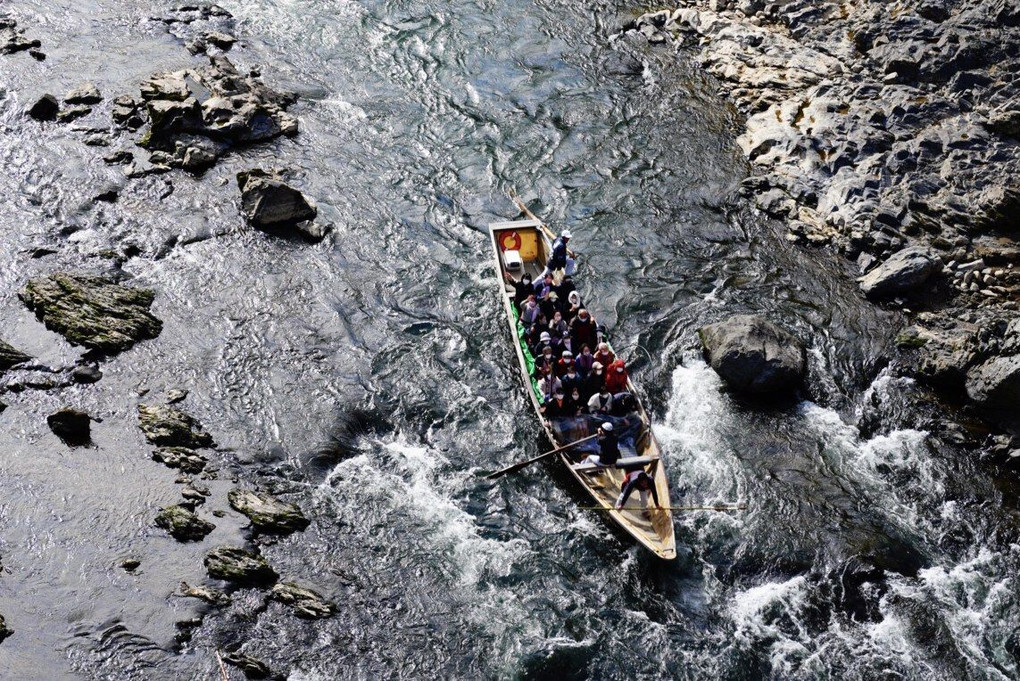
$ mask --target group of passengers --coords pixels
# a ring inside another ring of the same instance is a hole
[[[535,361],[534,375],[542,398],[542,411],[547,418],[570,417],[585,414],[601,415],[624,414],[634,410],[634,400],[628,389],[628,376],[624,361],[616,356],[602,337],[596,320],[585,307],[570,275],[555,277],[550,267],[555,264],[552,258],[544,273],[535,281],[526,273],[518,280],[507,274],[507,280],[515,289],[514,299],[525,334],[524,339]]]

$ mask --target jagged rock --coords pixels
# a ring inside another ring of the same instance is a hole
[[[251,656],[239,652],[235,652],[222,656],[223,661],[241,669],[247,678],[252,679],[265,679],[271,676],[274,678],[282,678],[273,674],[271,668],[263,662]]]
[[[68,123],[83,117],[91,113],[92,109],[87,106],[73,106],[60,111],[57,115],[57,120],[63,123]]]
[[[112,165],[117,164],[126,164],[131,162],[134,157],[130,151],[124,150],[118,150],[103,157],[104,162]]]
[[[955,390],[963,388],[967,370],[978,358],[978,343],[974,332],[954,327],[944,329],[928,328],[918,325],[906,329],[897,336],[896,343],[901,350],[912,353],[910,374],[926,384],[945,389]]]
[[[233,508],[249,518],[256,529],[263,532],[285,534],[303,530],[309,525],[309,521],[303,514],[300,508],[295,504],[283,502],[269,495],[244,490],[234,489],[228,495],[228,501]]]
[[[242,197],[242,212],[246,218],[255,228],[266,230],[277,230],[293,227],[299,223],[314,219],[317,213],[317,209],[307,201],[301,192],[287,184],[272,174],[257,169],[237,174],[237,179]]]
[[[148,441],[153,445],[171,447],[200,448],[213,446],[214,442],[212,437],[204,431],[200,423],[192,416],[176,408],[164,405],[149,405],[141,404],[138,408],[140,428]]]
[[[171,166],[197,172],[210,166],[230,147],[264,141],[280,135],[291,135],[297,133],[297,120],[284,111],[294,100],[293,96],[276,92],[263,85],[254,75],[242,76],[225,56],[211,57],[208,66],[152,76],[141,88],[141,95],[146,104],[143,118],[148,117],[149,129],[138,143],[150,149],[173,152],[168,158]],[[128,121],[141,111],[135,103],[119,99],[114,120]],[[213,33],[211,39],[223,45],[229,37]]]
[[[100,103],[103,98],[97,86],[92,83],[87,83],[67,93],[64,98],[64,102],[68,104],[80,104],[90,105]]]
[[[181,447],[164,447],[152,452],[152,459],[174,469],[179,469],[185,473],[193,474],[202,472],[207,464],[207,458],[192,449]]]
[[[236,38],[227,34],[219,32],[209,32],[204,35],[204,40],[210,44],[222,50],[226,51],[230,49],[236,41]]]
[[[8,626],[3,616],[0,614],[0,642],[2,642],[15,633],[13,629]]]
[[[59,110],[59,104],[54,96],[50,94],[44,94],[27,110],[27,114],[34,119],[40,121],[52,121],[56,120]]]
[[[272,584],[277,580],[278,576],[264,558],[257,554],[238,547],[217,547],[206,556],[204,563],[211,577],[244,585],[258,586]]]
[[[861,289],[868,298],[875,299],[908,293],[923,285],[935,272],[941,269],[941,261],[924,247],[909,247],[895,253],[884,262],[859,279]]]
[[[699,332],[708,360],[715,371],[734,389],[753,394],[765,394],[791,390],[800,384],[806,372],[805,346],[789,332],[763,318],[752,315],[741,315],[701,328]]]
[[[149,290],[126,287],[106,278],[62,273],[52,275],[30,281],[18,295],[48,328],[62,335],[71,343],[110,353],[125,350],[138,341],[157,337],[162,329],[162,322],[148,312],[155,295]]]
[[[1020,400],[1020,355],[996,357],[970,370],[967,375],[966,390],[968,397],[981,407],[993,410],[1011,410],[1015,418]]]
[[[41,46],[40,40],[26,38],[22,30],[18,29],[16,21],[8,17],[0,17],[0,54],[11,54],[27,50],[31,53]]]
[[[210,533],[216,526],[205,520],[194,513],[180,505],[173,505],[160,510],[155,519],[155,524],[166,530],[175,538],[180,541],[195,541],[200,540]]]
[[[301,587],[291,582],[277,583],[272,589],[271,598],[285,604],[292,606],[295,615],[304,619],[320,619],[332,616],[336,610],[335,604],[327,600],[320,594],[313,590]]]
[[[181,596],[197,598],[213,605],[222,607],[230,604],[231,600],[230,596],[224,592],[220,590],[207,587],[192,587],[187,582],[181,581],[180,592]]]
[[[32,358],[28,355],[21,352],[0,339],[0,372],[6,371],[16,365],[27,361]]]
[[[86,413],[67,406],[47,416],[47,422],[52,431],[63,440],[70,444],[84,444],[90,442],[90,416]]]

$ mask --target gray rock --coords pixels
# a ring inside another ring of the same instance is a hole
[[[65,407],[47,416],[47,422],[52,431],[59,437],[67,443],[76,445],[85,444],[90,441],[90,424],[91,420],[88,414],[70,407]]]
[[[87,83],[67,93],[64,98],[64,102],[70,104],[80,104],[90,105],[100,103],[103,98],[97,86],[92,83]]]
[[[217,547],[206,556],[204,563],[208,573],[211,577],[244,585],[255,586],[274,584],[278,577],[277,574],[262,556],[238,547]]]
[[[0,614],[0,642],[2,642],[15,633],[13,629],[8,626],[3,616]]]
[[[271,668],[263,662],[249,655],[238,652],[234,652],[223,656],[222,658],[225,663],[235,666],[241,669],[247,678],[252,679],[263,679],[268,678],[273,674]]]
[[[157,337],[162,329],[162,322],[148,312],[155,295],[149,290],[126,287],[106,278],[60,273],[30,281],[18,295],[22,300],[49,329],[61,334],[71,343],[110,353],[125,350],[138,341]]]
[[[701,328],[699,332],[707,357],[712,367],[730,386],[739,391],[754,394],[764,394],[788,391],[799,386],[806,372],[805,346],[789,332],[760,317],[752,315],[741,315]]]
[[[303,530],[309,525],[309,521],[303,514],[300,508],[295,504],[283,502],[269,495],[234,488],[228,495],[228,500],[232,508],[248,517],[257,530],[270,533],[285,534]]]
[[[994,410],[1010,410],[1016,416],[1020,399],[1020,354],[1006,357],[996,357],[970,370],[967,375],[966,390],[968,397],[979,406]]]
[[[27,361],[32,358],[28,355],[21,352],[0,339],[0,372],[5,371],[19,364]]]
[[[56,98],[50,94],[44,94],[27,110],[27,114],[32,118],[38,121],[52,121],[56,120],[59,110],[59,104]]]
[[[197,598],[213,605],[222,607],[230,604],[231,600],[230,596],[223,591],[207,587],[192,587],[186,582],[182,581],[180,588],[180,595],[186,597]]]
[[[103,375],[97,364],[86,364],[77,366],[72,370],[71,377],[74,382],[81,384],[90,384],[95,383],[102,379]]]
[[[230,49],[236,41],[236,38],[230,35],[220,32],[209,32],[204,35],[204,40],[208,43],[222,50],[226,51]]]
[[[210,533],[216,526],[205,520],[194,513],[180,505],[173,505],[160,510],[156,517],[155,522],[157,526],[166,530],[176,539],[183,542],[200,540]]]
[[[331,617],[336,612],[336,605],[313,590],[303,587],[291,582],[277,583],[273,588],[271,594],[272,599],[291,606],[296,616],[303,619],[319,619]]]
[[[293,227],[299,223],[315,219],[317,212],[316,208],[310,204],[300,192],[273,175],[261,170],[254,170],[237,174],[237,179],[242,197],[242,212],[248,221],[256,228],[266,230],[277,230]]]
[[[899,295],[913,291],[928,281],[932,274],[941,269],[941,261],[925,247],[909,247],[895,253],[884,262],[862,277],[858,279],[861,289],[868,298],[875,299]]]
[[[151,444],[168,447],[201,448],[214,446],[213,439],[195,418],[176,408],[164,405],[148,405],[142,404],[138,406],[139,425],[146,438]]]
[[[93,111],[89,106],[73,106],[62,110],[57,115],[57,121],[64,123],[68,123],[88,115]]]
[[[121,568],[128,572],[133,572],[138,569],[141,565],[141,560],[133,558],[123,560],[120,564]]]

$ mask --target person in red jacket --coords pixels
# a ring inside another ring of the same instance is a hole
[[[628,376],[622,359],[616,359],[609,367],[606,376],[605,383],[610,393],[614,394],[628,390]]]

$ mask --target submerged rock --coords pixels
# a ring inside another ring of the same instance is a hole
[[[196,514],[180,505],[173,505],[160,510],[155,519],[155,524],[166,530],[175,538],[180,541],[195,541],[200,540],[210,533],[215,527],[215,525],[201,518]]]
[[[211,447],[214,443],[213,438],[204,431],[200,423],[192,416],[176,408],[164,405],[147,405],[143,404],[138,406],[139,426],[150,443],[159,446],[193,448]]]
[[[225,606],[230,604],[231,600],[230,596],[223,591],[207,587],[192,587],[187,582],[181,581],[180,594],[185,597],[197,598],[213,605],[220,606]]]
[[[21,352],[0,339],[0,372],[5,371],[19,364],[27,361],[32,358],[28,355]]]
[[[58,273],[30,281],[18,295],[44,324],[49,329],[61,334],[71,343],[110,353],[125,350],[138,341],[157,337],[162,329],[162,322],[148,311],[154,299],[154,293],[150,290],[127,287],[102,277]]]
[[[242,670],[247,678],[252,679],[280,678],[279,676],[274,675],[270,667],[263,662],[251,656],[239,652],[235,652],[222,656],[223,661]]]
[[[895,253],[884,262],[859,279],[860,287],[867,297],[873,299],[893,296],[911,292],[927,282],[930,277],[941,268],[941,262],[925,247],[909,247]]]
[[[271,593],[271,599],[292,606],[295,616],[305,619],[320,619],[332,616],[336,610],[335,604],[329,601],[313,590],[302,587],[290,582],[284,582],[274,586]]]
[[[90,416],[86,413],[69,407],[65,407],[47,416],[47,422],[52,431],[65,442],[71,444],[84,444],[90,441]]]
[[[234,489],[229,492],[228,499],[231,507],[248,517],[257,530],[270,533],[285,534],[303,530],[308,526],[310,521],[304,516],[300,508],[295,504],[283,502],[269,495],[244,490]]]
[[[234,582],[239,584],[256,586],[272,584],[277,580],[278,575],[262,556],[238,547],[217,547],[206,556],[204,563],[210,576],[214,578]]]
[[[789,332],[759,316],[741,315],[701,328],[699,334],[711,366],[733,389],[753,394],[763,394],[787,391],[797,387],[803,379],[806,371],[805,346]]]
[[[323,231],[315,229],[310,222],[317,216],[317,210],[304,196],[300,191],[282,181],[279,177],[261,170],[256,169],[250,171],[238,173],[237,178],[242,197],[242,213],[252,226],[265,231],[292,231],[310,240],[320,240],[324,235]]]

